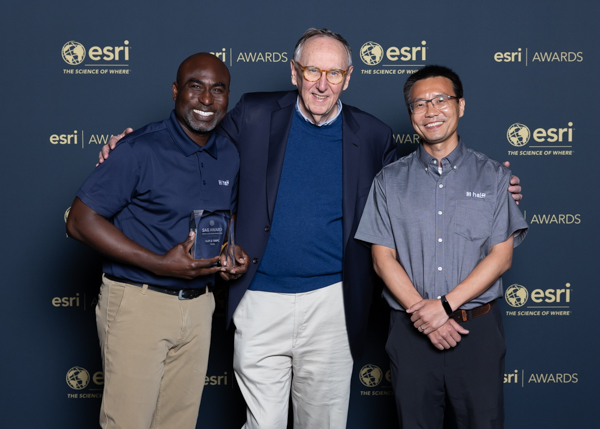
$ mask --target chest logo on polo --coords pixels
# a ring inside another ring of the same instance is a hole
[[[486,198],[486,193],[480,193],[476,192],[466,191],[466,196],[469,197],[482,199]]]
[[[230,181],[228,180],[218,180],[218,184],[222,186],[229,186]]]

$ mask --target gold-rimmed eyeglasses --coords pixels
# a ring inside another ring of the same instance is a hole
[[[326,73],[326,78],[328,82],[332,84],[337,85],[343,82],[345,74],[347,73],[347,70],[343,70],[335,68],[327,70],[322,70],[315,66],[302,66],[299,62],[295,62],[302,71],[304,79],[310,82],[314,82],[318,81],[321,77],[323,73]]]

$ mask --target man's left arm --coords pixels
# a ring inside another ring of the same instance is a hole
[[[489,253],[473,270],[465,279],[450,292],[446,294],[446,298],[453,311],[485,292],[505,272],[511,267],[512,261],[514,239],[512,234],[507,240],[491,247]],[[422,328],[423,333],[428,334],[434,331],[444,324],[449,318],[445,311],[440,299],[425,299],[408,308],[407,313],[412,313],[411,320],[417,329]]]

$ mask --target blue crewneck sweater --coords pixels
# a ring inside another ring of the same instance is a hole
[[[256,274],[250,286],[251,290],[285,293],[301,293],[321,288],[342,281],[343,240],[342,217],[342,119],[341,115],[330,125],[318,127],[306,121],[296,110],[288,139],[268,243]]]

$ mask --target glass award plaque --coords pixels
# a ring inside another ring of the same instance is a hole
[[[228,236],[226,254],[227,268],[231,269],[237,266],[236,252],[235,247],[235,220],[232,216],[229,221]]]
[[[225,211],[193,210],[190,219],[190,231],[195,232],[195,239],[190,251],[191,256],[195,259],[209,259],[220,255],[221,248],[227,236],[227,231],[230,219],[229,213]]]

